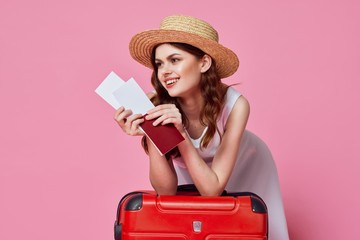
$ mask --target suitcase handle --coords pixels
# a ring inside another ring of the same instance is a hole
[[[227,192],[225,189],[221,195],[222,196],[228,196],[237,197],[246,196],[250,196],[251,200],[252,207],[254,212],[261,213],[267,213],[267,207],[265,203],[261,197],[256,194],[252,192]],[[184,185],[180,185],[177,187],[178,195],[200,195],[199,192],[194,184],[182,184]]]
[[[160,208],[164,210],[179,210],[184,211],[188,210],[195,211],[231,211],[235,209],[237,203],[236,198],[232,197],[214,197],[208,198],[210,197],[192,196],[188,196],[184,197],[184,201],[179,201],[178,197],[163,195],[157,197],[157,203]]]
[[[201,195],[194,184],[182,184],[184,185],[179,185],[177,188],[177,195],[184,195],[185,192],[185,195]],[[227,196],[228,194],[226,190],[224,190],[221,195],[222,196]]]
[[[177,191],[180,192],[198,192],[198,191],[195,185],[193,184],[182,184],[184,185],[180,185],[177,187]]]

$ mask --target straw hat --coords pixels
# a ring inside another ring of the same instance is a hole
[[[137,34],[131,39],[129,46],[130,54],[135,60],[149,68],[153,68],[151,62],[151,56],[153,48],[158,44],[170,42],[185,43],[197,47],[212,57],[216,64],[219,76],[223,78],[230,76],[235,73],[239,65],[239,60],[235,53],[229,49],[219,44],[217,31],[209,24],[202,20],[193,17],[177,15],[175,16],[169,16],[163,19],[159,29],[145,31]]]

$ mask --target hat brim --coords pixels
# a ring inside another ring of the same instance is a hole
[[[162,43],[173,42],[189,44],[200,49],[212,57],[216,64],[218,73],[221,78],[225,78],[230,76],[236,72],[239,66],[239,60],[237,56],[234,52],[215,41],[204,38],[195,34],[176,30],[147,30],[136,35],[130,40],[129,48],[131,56],[137,61],[147,67],[152,69],[153,67],[151,63],[151,55],[154,47]]]

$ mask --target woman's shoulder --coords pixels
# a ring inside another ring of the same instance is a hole
[[[241,92],[240,92],[232,86],[227,86],[226,94],[225,99],[225,103],[231,102],[229,103],[235,103],[236,100],[241,96],[242,96]]]
[[[224,101],[224,109],[230,112],[236,104],[237,105],[242,105],[248,103],[244,95],[232,86],[228,86],[227,88],[226,95]],[[236,103],[239,102],[241,103]]]
[[[249,103],[245,97],[237,90],[231,86],[229,86],[226,93],[225,100],[223,107],[221,120],[222,120],[223,125],[225,125],[228,119],[228,118],[232,112],[239,112],[246,113],[248,112],[250,107]]]
[[[226,129],[231,129],[235,132],[238,133],[242,133],[246,127],[246,126],[250,112],[250,106],[248,101],[244,96],[240,95],[236,100],[231,110],[230,110],[225,122]]]
[[[239,111],[243,113],[245,112],[249,112],[250,108],[250,106],[249,102],[246,98],[245,96],[241,95],[240,95],[235,102],[233,107],[233,111]]]

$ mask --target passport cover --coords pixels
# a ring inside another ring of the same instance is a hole
[[[153,123],[156,119],[148,120],[145,119],[145,121],[139,125],[144,132],[157,148],[162,155],[166,154],[168,152],[178,145],[178,144],[184,140],[184,138],[174,125],[172,124],[161,125],[153,126]]]

